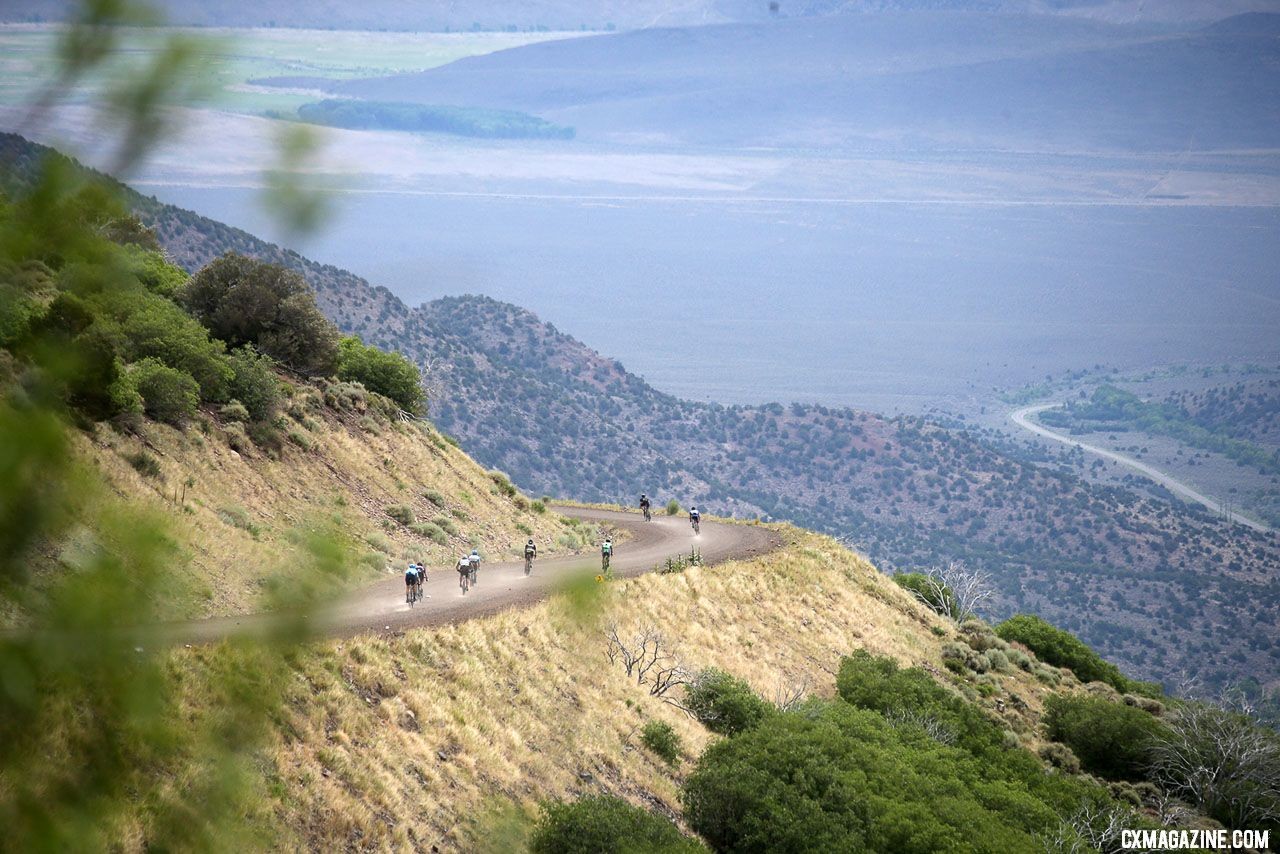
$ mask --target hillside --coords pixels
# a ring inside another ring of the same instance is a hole
[[[962,689],[1034,751],[1041,743],[1038,721],[1049,692],[1079,685],[1069,671],[1053,669],[1052,685],[1016,668],[1005,674],[950,676],[940,651],[960,636],[869,565],[828,539],[788,529],[789,548],[782,555],[674,575],[641,577],[608,590],[598,612],[582,623],[559,601],[434,631],[418,630],[316,645],[297,660],[281,727],[263,751],[266,776],[288,787],[258,806],[277,823],[287,845],[314,849],[408,847],[447,850],[516,850],[515,844],[496,835],[517,816],[533,816],[538,800],[610,792],[664,816],[680,816],[680,788],[697,756],[716,739],[703,726],[629,677],[605,656],[605,631],[614,625],[623,639],[647,629],[658,630],[689,671],[714,666],[745,679],[765,698],[781,698],[793,691],[830,698],[841,655],[857,648],[922,667]],[[639,730],[648,719],[673,725],[683,745],[683,758],[669,766],[642,745]],[[177,660],[198,670],[216,667],[218,651],[180,653]],[[973,689],[980,681],[996,688],[984,697]]]
[[[731,515],[768,515],[848,538],[877,562],[906,569],[961,560],[992,573],[998,588],[993,617],[1028,607],[1078,632],[1110,657],[1143,677],[1176,680],[1190,673],[1213,685],[1236,681],[1248,673],[1267,686],[1280,678],[1275,644],[1280,617],[1280,541],[1228,525],[1193,507],[1088,483],[1047,467],[978,433],[923,421],[814,406],[727,407],[683,401],[664,393],[519,308],[479,297],[451,298],[410,309],[388,292],[336,268],[321,266],[219,223],[131,194],[132,202],[181,264],[192,270],[229,249],[297,267],[314,287],[321,307],[343,329],[381,347],[400,350],[428,369],[435,422],[485,466],[502,469],[530,493],[632,504],[641,491]]]
[[[937,12],[816,18],[692,28],[656,29],[536,44],[465,59],[428,71],[330,84],[333,92],[370,100],[460,104],[525,111],[574,128],[585,140],[715,146],[890,150],[987,150],[1172,152],[1272,148],[1277,135],[1278,43],[1268,26],[1218,26],[1172,33],[1146,26],[1109,24],[1076,18]]]

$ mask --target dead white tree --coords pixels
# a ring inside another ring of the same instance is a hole
[[[893,727],[908,726],[920,727],[932,740],[945,745],[954,745],[957,737],[955,732],[933,716],[926,714],[914,709],[906,709],[898,708],[887,711],[885,718]]]
[[[786,682],[779,682],[774,691],[772,699],[773,705],[783,712],[792,711],[801,705],[808,696],[811,683],[808,676],[802,676],[798,681]]]
[[[647,687],[650,694],[679,706],[673,699],[668,699],[666,695],[674,686],[687,684],[692,674],[676,654],[671,643],[662,632],[651,626],[643,628],[626,641],[620,635],[616,624],[611,624],[605,632],[606,644],[606,656],[611,664],[621,664],[627,676],[635,679],[637,684]]]
[[[978,569],[970,569],[958,561],[952,561],[942,567],[936,568],[922,575],[923,589],[908,588],[918,600],[941,615],[958,623],[978,615],[978,611],[994,595],[994,588],[987,574]]]
[[[1168,716],[1165,729],[1152,747],[1152,771],[1168,791],[1197,805],[1210,815],[1235,827],[1263,826],[1280,820],[1280,736],[1255,720],[1248,705],[1226,708],[1198,700],[1179,707]]]
[[[1119,850],[1122,831],[1132,825],[1132,815],[1124,809],[1115,807],[1103,808],[1091,805],[1086,805],[1061,822],[1054,833],[1039,838],[1045,851],[1054,854],[1084,854],[1088,852],[1113,852]]]

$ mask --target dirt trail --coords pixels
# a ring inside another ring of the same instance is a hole
[[[1201,493],[1163,472],[1137,460],[1107,449],[1088,444],[1051,430],[1031,420],[1031,416],[1047,410],[1062,407],[1060,402],[1028,406],[1012,412],[1009,417],[1019,426],[1039,436],[1071,446],[1112,460],[1140,472],[1176,494],[1202,505],[1234,522],[1264,533],[1272,531],[1270,527],[1237,512],[1229,510],[1219,502]]]
[[[412,607],[406,604],[403,574],[399,572],[364,589],[351,592],[338,603],[310,617],[311,631],[333,637],[459,622],[514,607],[530,604],[545,598],[575,573],[600,572],[599,554],[581,556],[536,560],[531,576],[525,576],[522,562],[482,563],[476,586],[464,596],[459,589],[457,573],[452,567],[430,566],[425,598]],[[647,524],[639,514],[588,508],[557,506],[550,511],[592,522],[601,522],[630,531],[631,537],[617,545],[611,566],[616,576],[628,577],[643,574],[668,558],[697,549],[706,565],[768,553],[782,544],[777,533],[767,528],[702,521],[700,535],[695,537],[686,517],[656,516]],[[235,635],[266,634],[281,623],[274,615],[249,615],[207,619],[168,627],[163,634],[172,642],[207,643]]]

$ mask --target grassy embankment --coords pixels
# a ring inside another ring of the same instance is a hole
[[[766,557],[666,575],[652,574],[600,588],[601,598],[584,611],[564,595],[535,606],[452,626],[313,644],[292,660],[286,711],[261,761],[274,825],[287,845],[333,848],[401,849],[413,846],[473,850],[493,831],[492,815],[533,815],[538,801],[604,790],[676,817],[679,785],[691,762],[715,736],[674,706],[654,696],[606,658],[604,630],[614,624],[623,638],[648,627],[660,631],[689,669],[716,666],[746,679],[767,699],[801,685],[822,696],[832,693],[840,656],[859,648],[925,667],[997,715],[1031,748],[1038,742],[1036,722],[1048,687],[1024,670],[975,677],[993,686],[983,693],[943,668],[941,645],[957,637],[956,627],[929,612],[869,563],[825,537],[784,528],[788,546]],[[639,728],[652,717],[670,722],[684,742],[684,759],[672,768],[640,746]],[[222,654],[217,648],[176,652],[182,670],[213,666]],[[509,821],[507,831],[518,834],[519,821]],[[1075,680],[1064,670],[1063,685]]]
[[[130,502],[173,515],[172,529],[189,589],[175,605],[175,617],[253,612],[260,605],[263,588],[271,574],[289,566],[300,528],[317,523],[336,525],[354,542],[358,564],[350,569],[350,584],[366,584],[416,558],[428,566],[443,566],[473,546],[489,559],[512,560],[528,535],[534,537],[545,555],[565,554],[593,546],[596,532],[590,525],[570,526],[511,488],[505,479],[486,471],[425,422],[408,423],[379,417],[372,407],[365,412],[336,408],[324,402],[318,390],[303,387],[295,391],[292,417],[280,448],[272,453],[236,440],[236,426],[206,411],[198,424],[183,430],[148,421],[136,436],[102,427],[77,439],[84,457],[91,460],[109,487]]]

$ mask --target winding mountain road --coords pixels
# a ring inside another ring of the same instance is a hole
[[[1062,407],[1060,402],[1027,406],[1010,413],[1009,417],[1015,424],[1039,436],[1104,457],[1136,470],[1172,492],[1204,506],[1214,512],[1222,515],[1234,522],[1260,532],[1271,532],[1270,527],[1225,507],[1222,503],[1203,494],[1171,476],[1140,461],[1101,447],[1089,444],[1051,430],[1031,420],[1032,416],[1044,411]]]
[[[523,562],[483,563],[476,584],[464,597],[454,567],[429,566],[429,579],[424,588],[425,598],[412,607],[406,604],[402,571],[364,589],[353,591],[333,605],[311,615],[307,621],[313,633],[334,637],[459,622],[545,599],[576,574],[600,572],[599,554],[536,560],[531,576],[524,575]],[[772,552],[783,542],[777,533],[768,528],[703,521],[700,535],[694,536],[687,518],[654,515],[648,524],[636,513],[556,505],[551,511],[628,532],[632,536],[616,545],[611,567],[615,576],[632,577],[652,570],[667,559],[697,549],[706,565]],[[263,614],[214,618],[169,626],[163,634],[172,642],[207,643],[242,635],[265,635],[281,624],[281,616]]]

